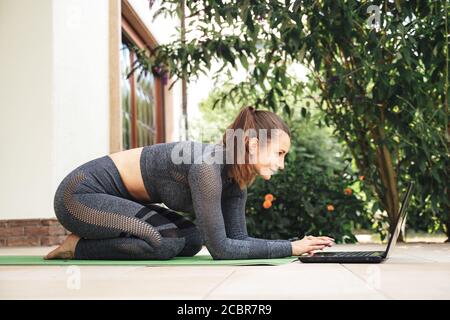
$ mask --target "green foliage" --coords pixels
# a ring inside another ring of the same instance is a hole
[[[258,177],[254,184],[248,188],[247,215],[247,224],[250,235],[269,239],[286,238],[308,234],[333,236],[339,242],[355,242],[354,229],[371,229],[373,215],[364,201],[366,196],[362,190],[364,186],[354,169],[351,156],[345,146],[337,141],[328,127],[317,127],[318,120],[324,115],[319,111],[313,112],[312,116],[304,117],[300,113],[285,119],[292,131],[291,149],[286,158],[285,169],[267,181]],[[213,111],[213,105],[216,98],[232,86],[227,84],[222,90],[215,90],[200,106],[203,121],[194,123],[194,127],[202,127],[203,136],[194,138],[207,142],[214,142],[234,119],[239,108],[227,100],[222,107],[216,107]],[[263,208],[264,197],[268,192],[275,196],[272,207],[268,209]],[[352,195],[345,195],[344,189],[352,188]],[[330,204],[334,206],[334,211],[329,212],[326,207]],[[305,98],[304,103],[310,101]]]
[[[201,119],[199,119],[190,123],[191,138],[194,140],[209,143],[215,143],[222,140],[222,137],[228,125],[233,121],[242,105],[238,104],[234,104],[229,100],[224,100],[222,105],[214,107],[215,101],[233,86],[230,84],[225,84],[222,88],[213,90],[206,99],[199,104],[199,110],[201,114]]]
[[[257,106],[283,111],[289,116],[297,112],[297,104],[290,98],[297,95],[297,81],[288,75],[287,68],[294,62],[305,64],[310,71],[309,93],[313,96],[319,96],[319,104],[325,115],[324,124],[334,127],[336,136],[347,145],[360,173],[366,177],[368,199],[376,199],[380,208],[387,211],[391,225],[398,213],[399,197],[404,191],[409,180],[417,181],[412,201],[413,206],[408,224],[419,223],[418,228],[433,231],[441,229],[450,234],[450,200],[448,187],[449,149],[450,141],[448,119],[449,72],[448,55],[449,36],[448,1],[325,1],[307,0],[287,1],[267,0],[263,1],[249,0],[224,3],[220,0],[212,1],[188,1],[187,6],[191,16],[188,26],[186,43],[179,40],[154,50],[151,60],[157,63],[164,63],[177,78],[186,74],[190,80],[200,73],[210,69],[213,59],[217,59],[224,64],[219,73],[230,72],[240,65],[248,71],[248,80],[237,85],[224,98],[233,100],[233,94],[246,95]],[[380,30],[369,28],[367,9],[369,5],[378,5],[381,10]],[[179,1],[165,1],[161,13],[176,14]],[[196,37],[189,37],[192,31],[196,32]],[[299,111],[306,115],[309,110]]]
[[[361,183],[351,165],[352,159],[345,147],[336,141],[327,128],[318,129],[312,121],[296,121],[290,125],[292,132],[291,149],[285,159],[285,169],[267,180],[258,177],[255,182],[248,190],[247,216],[249,235],[265,238],[289,238],[294,236],[315,235],[327,235],[335,238],[338,243],[357,242],[354,233],[355,229],[371,229],[371,214],[364,205],[364,193],[356,193]],[[263,207],[264,197],[267,192],[275,196],[271,207],[267,209]],[[346,195],[344,191],[347,187],[353,190],[351,195]],[[329,204],[333,206],[334,210],[328,211]]]

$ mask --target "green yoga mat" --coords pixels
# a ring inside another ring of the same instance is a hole
[[[0,266],[5,265],[46,265],[50,266],[55,265],[106,265],[113,266],[117,265],[148,266],[175,266],[179,265],[188,266],[205,265],[210,266],[237,265],[235,266],[266,265],[281,265],[297,261],[298,258],[294,256],[282,258],[268,259],[225,260],[215,260],[209,255],[199,255],[192,257],[175,257],[169,260],[63,260],[59,259],[51,260],[44,260],[42,256],[34,256],[15,255],[11,256],[0,256]]]

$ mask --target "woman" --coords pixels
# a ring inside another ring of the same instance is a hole
[[[61,224],[72,233],[60,246],[47,255],[45,259],[170,259],[176,256],[194,256],[205,244],[213,259],[232,259],[277,258],[313,252],[333,244],[333,238],[309,236],[297,241],[281,240],[268,240],[248,237],[245,218],[245,206],[247,198],[247,188],[259,174],[267,181],[276,170],[284,168],[284,158],[290,147],[290,131],[282,119],[272,112],[246,107],[241,110],[233,123],[229,126],[221,144],[206,144],[190,141],[163,143],[123,151],[92,160],[76,168],[63,179],[56,192],[54,200],[55,213]],[[196,225],[175,211],[195,213]]]

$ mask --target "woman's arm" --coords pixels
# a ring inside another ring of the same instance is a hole
[[[282,241],[258,240],[248,240],[234,239],[227,237],[222,209],[221,199],[222,195],[222,184],[220,166],[216,164],[200,163],[194,163],[191,167],[188,176],[188,181],[190,186],[194,210],[197,218],[197,222],[208,250],[214,259],[239,259],[274,258],[287,257],[292,255],[292,246],[290,241],[286,240]]]

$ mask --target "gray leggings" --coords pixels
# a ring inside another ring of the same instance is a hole
[[[76,247],[74,259],[159,259],[166,260],[178,256],[193,256],[201,250],[203,241],[200,231],[195,224],[178,213],[162,206],[152,203],[145,204],[134,200],[127,190],[113,161],[109,156],[104,156],[88,162],[76,168],[65,177],[58,187],[54,199],[54,208],[57,219],[68,230],[81,238]]]

